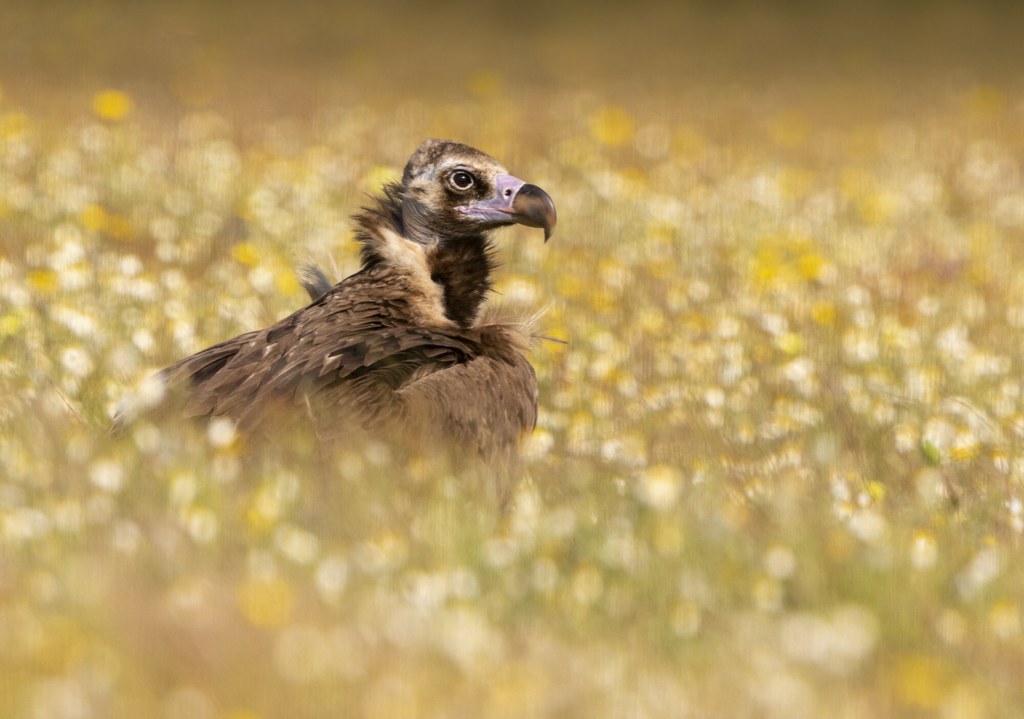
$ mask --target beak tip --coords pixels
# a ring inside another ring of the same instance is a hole
[[[544,236],[546,243],[552,235],[557,220],[557,216],[554,204],[550,197],[543,189],[531,184],[524,184],[518,189],[512,205],[518,222],[525,225],[544,229]]]

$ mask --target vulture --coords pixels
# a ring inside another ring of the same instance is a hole
[[[186,417],[230,417],[244,433],[274,434],[283,422],[308,418],[319,440],[342,443],[360,435],[429,447],[442,444],[493,466],[514,461],[520,439],[535,427],[538,393],[535,372],[525,356],[534,341],[525,323],[495,321],[485,309],[495,263],[491,235],[496,228],[514,224],[543,229],[546,242],[556,225],[556,209],[550,196],[537,186],[514,177],[491,156],[458,142],[432,139],[422,143],[409,159],[399,182],[388,183],[373,203],[353,216],[356,240],[361,244],[361,269],[333,286],[315,267],[302,280],[313,301],[267,328],[241,334],[174,363],[158,374],[167,392],[179,397]],[[507,501],[509,486],[497,489],[500,501]]]

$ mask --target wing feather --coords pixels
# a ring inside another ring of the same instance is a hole
[[[256,423],[261,413],[253,410],[275,402],[303,402],[310,393],[328,391],[320,404],[343,403],[345,395],[366,394],[366,384],[373,381],[393,391],[414,376],[469,360],[481,350],[472,336],[456,336],[451,330],[408,326],[400,317],[401,287],[391,289],[377,277],[370,283],[358,272],[307,306],[263,330],[250,332],[214,346],[182,360],[163,371],[162,376],[169,387],[183,389],[187,396],[185,411],[188,416],[227,415]],[[362,386],[345,391],[344,382],[361,378]]]

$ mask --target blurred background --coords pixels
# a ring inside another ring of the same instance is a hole
[[[1018,82],[1021,53],[1016,31],[1024,11],[1013,2],[823,2],[765,3],[743,2],[634,3],[627,9],[609,2],[551,4],[529,0],[514,3],[414,2],[347,3],[197,2],[14,2],[5,6],[0,54],[7,103],[41,110],[88,99],[96,88],[117,87],[131,94],[145,111],[158,116],[205,107],[256,120],[304,114],[338,104],[427,102],[436,104],[495,95],[521,102],[524,93],[534,93],[538,113],[561,92],[592,92],[622,103],[640,103],[650,112],[687,109],[700,112],[700,93],[777,93],[791,101],[812,99],[839,113],[870,111],[893,96],[870,97],[885,88],[908,104],[923,92],[941,92],[963,82]]]

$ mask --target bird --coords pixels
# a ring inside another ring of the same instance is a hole
[[[509,466],[517,458],[520,441],[536,427],[539,383],[526,355],[535,343],[529,323],[503,320],[487,309],[496,255],[492,231],[514,223],[543,230],[546,243],[558,222],[554,202],[545,190],[511,175],[503,165],[484,152],[452,140],[427,139],[410,156],[400,179],[383,185],[382,192],[352,217],[362,268],[334,285],[315,267],[302,277],[311,302],[266,328],[247,332],[188,356],[161,370],[157,376],[167,393],[178,396],[184,417],[229,418],[244,433],[274,433],[285,422],[309,419],[320,442],[344,442],[362,436],[424,447],[443,446],[492,466]],[[493,489],[500,503],[509,501],[510,481],[501,479],[503,486]]]

